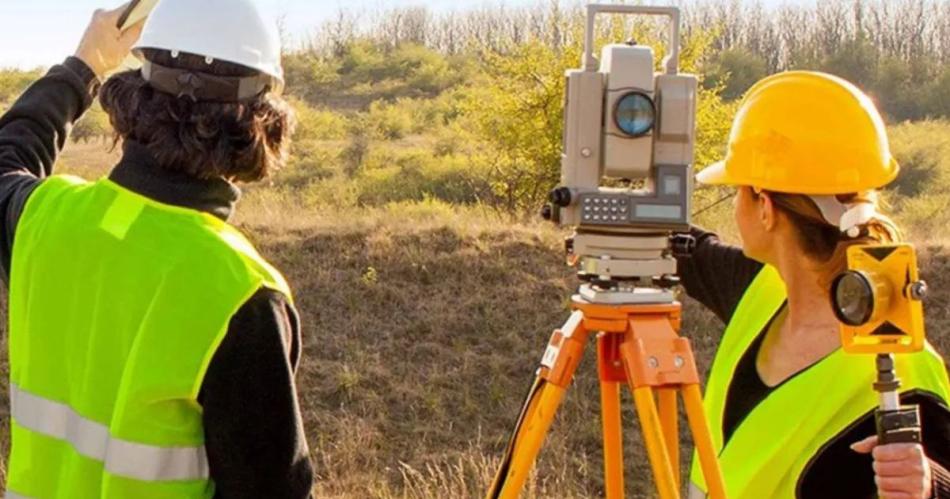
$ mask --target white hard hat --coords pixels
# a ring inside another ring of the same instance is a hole
[[[276,79],[282,86],[284,77],[281,61],[281,42],[275,19],[267,18],[255,0],[160,0],[146,22],[140,40],[132,50],[142,59],[142,49],[156,49],[189,53],[238,64],[257,70]]]

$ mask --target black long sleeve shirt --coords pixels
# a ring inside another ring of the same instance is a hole
[[[687,294],[704,305],[725,323],[729,322],[746,290],[764,266],[745,256],[740,248],[722,243],[715,234],[695,229],[691,232],[698,243],[691,257],[678,260],[680,276]],[[869,412],[825,445],[819,453],[811,459],[798,483],[797,497],[806,499],[873,498],[877,496],[871,457],[851,450],[850,445],[876,433],[873,411]],[[901,397],[904,404],[918,404],[921,410],[923,443],[934,473],[934,499],[950,498],[950,424],[950,410],[935,394],[912,392]],[[767,325],[740,360],[727,393],[723,422],[723,435],[727,440],[748,414],[774,390],[781,386],[769,387],[760,378],[755,363],[761,342],[768,327]]]
[[[250,498],[295,499],[311,497],[313,475],[294,380],[301,353],[301,334],[298,313],[282,294],[262,287],[232,318],[227,335],[213,357],[200,391],[210,471],[216,486],[216,499]],[[0,276],[8,284],[15,230],[28,198],[45,177],[51,175],[57,157],[65,145],[71,125],[90,107],[97,88],[97,78],[81,60],[71,57],[33,84],[0,120]],[[110,179],[126,188],[160,202],[203,211],[227,221],[241,192],[223,179],[204,181],[159,169],[143,146],[132,142],[125,144],[123,158],[110,175]]]

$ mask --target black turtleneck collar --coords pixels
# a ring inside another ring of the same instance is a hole
[[[166,170],[158,165],[146,147],[139,143],[129,140],[124,143],[122,159],[108,177],[116,184],[161,203],[203,211],[223,220],[228,221],[242,192],[235,185],[222,178],[206,180],[198,179],[183,173]]]

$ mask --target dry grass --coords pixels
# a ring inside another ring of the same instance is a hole
[[[270,259],[285,272],[294,289],[305,326],[305,360],[298,375],[299,391],[318,480],[317,497],[368,498],[477,497],[486,488],[550,331],[567,317],[566,302],[575,283],[562,262],[560,233],[546,227],[512,224],[479,210],[453,210],[436,202],[346,213],[302,214],[289,210],[268,225],[250,224],[261,216],[246,210],[241,224]],[[600,494],[599,423],[596,417],[596,375],[590,354],[542,455],[538,473],[532,478],[528,497],[588,497]],[[650,490],[644,460],[635,457],[629,461],[631,492]],[[631,431],[630,450],[637,456],[638,436]]]
[[[83,143],[69,143],[61,155],[56,166],[56,173],[68,173],[90,179],[96,179],[108,173],[121,157],[121,145],[113,148],[111,139],[102,138]]]
[[[302,206],[290,195],[265,187],[250,190],[237,220],[269,259],[285,272],[294,290],[305,328],[305,355],[297,380],[317,478],[316,496],[330,498],[455,498],[480,496],[490,480],[549,333],[567,317],[567,302],[576,282],[562,260],[562,233],[546,226],[511,222],[484,210],[455,208],[436,202],[388,206],[383,208],[321,211],[314,206]],[[543,452],[526,498],[596,497],[602,495],[597,379],[590,348]],[[935,293],[927,308],[932,341],[944,352],[950,351],[950,339],[944,332],[950,324],[950,251],[939,245],[923,252],[922,265]],[[684,334],[692,339],[702,373],[706,371],[722,325],[694,303],[687,300]],[[652,486],[629,400],[626,404],[628,496],[652,497]],[[72,150],[64,157],[69,169],[96,178],[110,157],[87,150]],[[0,419],[9,417],[5,388],[0,391]],[[0,429],[0,456],[6,455],[7,428]],[[6,386],[6,359],[0,360],[0,389]],[[0,457],[0,483],[3,479],[3,461]]]

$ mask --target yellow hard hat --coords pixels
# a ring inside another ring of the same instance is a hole
[[[819,72],[792,71],[777,74],[761,80],[747,92],[733,124],[726,159],[702,170],[696,177],[700,183],[718,185],[746,185],[777,192],[817,195],[843,194],[880,188],[894,180],[899,172],[899,166],[891,154],[883,121],[871,99],[852,84],[840,78]]]

